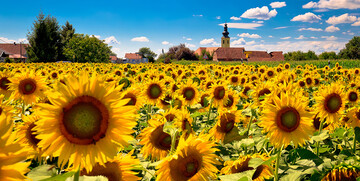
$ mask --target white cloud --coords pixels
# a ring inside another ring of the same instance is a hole
[[[90,37],[94,37],[98,39],[102,38],[101,37],[100,35],[90,35]]]
[[[251,42],[246,42],[246,45],[253,45],[257,43],[254,41],[249,41]]]
[[[282,26],[284,27],[277,27],[273,29],[284,29],[289,27],[285,26]]]
[[[210,44],[215,42],[214,38],[210,38],[212,39],[204,39],[200,41],[200,45],[205,45]]]
[[[234,47],[241,45],[245,45],[246,44],[246,40],[245,42],[244,38],[240,38],[240,39],[233,41],[229,44],[231,44],[231,46],[236,46]]]
[[[234,20],[242,20],[240,19],[242,18],[233,16],[229,19]]]
[[[298,40],[307,39],[307,38],[302,35],[301,34],[298,38],[294,38]]]
[[[314,2],[312,1],[302,6],[306,9],[312,8],[316,8],[331,9],[356,9],[360,8],[360,1],[358,0],[319,0],[318,2]]]
[[[337,37],[333,36],[321,36],[321,38],[323,38],[327,40],[328,41],[334,41],[338,39]]]
[[[109,36],[111,37],[108,37],[104,39],[106,44],[120,44],[119,40],[118,42],[117,39],[113,36]]]
[[[327,32],[333,32],[340,31],[340,29],[339,28],[332,25],[332,26],[327,27],[325,30]]]
[[[216,16],[216,19],[221,19],[221,16]]]
[[[252,38],[256,38],[254,39],[261,38],[262,38],[260,35],[256,34],[242,33],[243,34],[238,34],[237,36],[241,37]]]
[[[131,41],[138,42],[149,42],[149,39],[147,37],[141,36],[143,37],[136,37],[131,39]]]
[[[261,8],[258,7],[249,9],[240,16],[243,18],[254,19],[265,20],[269,20],[271,18],[276,16],[277,15],[277,11],[275,9],[270,11],[269,10],[267,6],[264,6]]]
[[[355,35],[355,33],[354,33],[349,30],[347,31],[342,33],[342,34],[347,35]]]
[[[163,41],[162,44],[164,45],[168,45],[170,43],[167,41]]]
[[[183,36],[183,39],[185,39],[189,41],[193,40],[191,39],[193,38],[190,38]]]
[[[320,28],[302,28],[298,30],[301,31],[306,31],[304,30],[309,31],[324,31]]]
[[[197,17],[203,17],[203,15],[202,14],[196,15],[195,14],[192,16]]]
[[[193,44],[185,43],[185,46],[189,48],[195,48],[197,46]]]
[[[309,37],[312,39],[319,39],[316,37]]]
[[[0,37],[0,43],[12,43],[17,42],[19,41],[9,39],[5,37]]]
[[[230,28],[245,29],[257,29],[255,28],[259,27],[263,26],[263,24],[255,23],[227,23],[228,27]],[[219,24],[220,26],[224,26],[224,24]]]
[[[346,13],[342,15],[337,17],[335,16],[330,17],[326,22],[329,24],[334,24],[334,25],[338,24],[347,23],[352,23],[356,21],[357,19],[357,17],[355,16],[350,16],[348,15],[350,14]]]
[[[320,19],[321,21],[321,16],[318,16],[310,12],[306,13],[305,14],[296,16],[292,19],[290,20],[292,21],[296,21],[307,22],[311,23],[318,22]]]
[[[356,22],[351,25],[352,26],[360,26],[360,19],[359,17],[359,21]]]
[[[286,6],[286,2],[273,2],[269,5],[273,8],[281,8]]]
[[[273,36],[271,35],[267,36],[270,38],[273,38]]]
[[[292,37],[284,37],[279,39],[286,40],[287,40],[291,38]]]

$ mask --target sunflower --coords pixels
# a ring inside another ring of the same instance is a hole
[[[32,72],[24,72],[12,78],[10,78],[11,83],[9,85],[9,89],[13,91],[13,92],[10,98],[15,100],[19,99],[23,100],[26,104],[32,104],[34,103],[41,98],[44,97],[44,92],[46,88],[46,83],[44,78],[35,73],[36,72],[30,71]]]
[[[175,121],[180,115],[181,113],[182,112],[174,108],[169,108],[171,109],[168,109],[163,113],[161,115],[167,122],[171,122]]]
[[[307,103],[302,100],[301,98],[295,97],[291,94],[281,92],[281,99],[277,96],[273,96],[273,100],[274,104],[266,104],[262,112],[263,114],[260,119],[262,121],[258,123],[259,126],[264,128],[263,132],[267,132],[267,137],[270,137],[270,141],[276,148],[280,148],[283,144],[285,148],[292,141],[296,147],[305,143],[305,140],[309,140],[314,130],[312,123],[312,114],[306,111]]]
[[[242,98],[248,99],[250,94],[251,93],[249,93],[251,89],[252,91],[252,86],[253,88],[252,84],[247,83],[245,84],[244,84],[241,90],[240,95]]]
[[[334,168],[325,175],[321,180],[324,181],[344,181],[342,180],[355,181],[360,175],[360,169],[356,167],[342,165]]]
[[[226,101],[227,101],[227,92],[228,90],[225,84],[222,84],[214,83],[211,87],[209,91],[208,90],[209,98],[209,99],[213,101],[213,106],[217,107],[218,105],[221,108],[223,106],[223,102]]]
[[[167,90],[165,86],[164,81],[159,81],[155,79],[153,80],[147,80],[147,82],[145,86],[144,84],[143,95],[145,97],[146,97],[147,102],[154,105],[158,103],[165,97]]]
[[[358,127],[360,127],[360,107],[354,107],[352,108],[348,111],[346,115],[349,119],[350,120],[346,122],[347,124],[348,125],[353,128]]]
[[[315,111],[319,113],[319,115],[318,115],[321,119],[325,119],[326,117],[326,122],[329,124],[334,123],[332,122],[338,121],[345,107],[345,93],[343,92],[343,88],[340,83],[333,83],[330,85],[324,86],[319,88],[319,93],[315,96],[314,96],[316,103],[314,106],[315,107]]]
[[[12,91],[12,90],[8,89],[10,88],[9,85],[11,83],[10,79],[13,77],[13,73],[10,71],[5,70],[5,71],[0,72],[0,94],[2,94],[7,98],[11,95]]]
[[[4,100],[4,95],[1,95],[0,93],[0,115],[2,114],[6,114],[6,115],[11,117],[15,114],[16,114],[17,111],[10,105],[9,106],[9,102]]]
[[[201,109],[197,110],[200,112],[203,112],[208,110],[205,108],[208,108],[210,104],[209,101],[209,94],[205,92],[204,92],[202,93],[201,94],[200,99],[198,103],[202,106]]]
[[[140,142],[140,144],[144,145],[140,151],[143,154],[144,158],[151,158],[151,160],[156,161],[162,159],[166,157],[170,151],[171,147],[171,136],[163,131],[163,128],[166,120],[162,119],[162,117],[156,114],[153,118],[148,121],[148,127],[142,130],[139,136]]]
[[[346,100],[351,106],[353,105],[355,105],[359,102],[360,98],[359,100],[359,95],[360,95],[358,90],[356,89],[349,89],[346,94]]]
[[[156,168],[158,169],[156,172],[157,177],[156,180],[163,181],[163,180],[170,181],[170,180],[177,181],[188,180],[193,181],[210,180],[216,178],[216,174],[219,170],[213,165],[219,165],[218,156],[214,152],[218,150],[213,146],[217,146],[213,142],[204,140],[202,137],[197,137],[190,135],[188,139],[186,139],[183,137],[180,139],[179,144],[174,154],[165,158],[161,162]]]
[[[13,128],[11,117],[4,115],[6,114],[1,114],[0,117],[0,174],[0,178],[3,180],[15,181],[20,180],[26,180],[25,174],[29,171],[28,167],[30,164],[30,162],[22,162],[27,159],[28,149],[23,147],[18,143],[14,141],[14,136],[12,132]]]
[[[239,118],[241,116],[241,112],[236,110],[237,109],[230,110],[222,109],[224,110],[219,110],[219,114],[217,118],[218,121],[217,122],[215,126],[210,130],[210,134],[214,137],[217,142],[226,140],[225,139],[226,135],[230,134],[233,131],[237,131],[234,129],[240,121]]]
[[[255,169],[255,171],[252,177],[252,181],[262,181],[270,179],[273,175],[272,172],[272,168],[268,165],[261,165],[256,168],[250,167],[249,166],[249,161],[254,158],[259,158],[263,160],[264,161],[268,160],[269,158],[264,155],[256,154],[252,155],[240,156],[237,160],[233,161],[227,161],[224,163],[224,167],[222,168],[220,172],[225,175],[232,174],[240,173],[246,171]]]
[[[129,140],[134,139],[131,135],[133,132],[132,128],[136,125],[135,118],[135,106],[125,106],[129,100],[121,100],[120,89],[122,87],[115,88],[115,86],[106,86],[105,81],[95,74],[89,78],[85,71],[78,76],[69,75],[64,81],[67,84],[57,83],[54,89],[58,91],[47,95],[52,104],[40,104],[41,111],[38,112],[39,119],[35,128],[38,134],[37,139],[41,140],[38,144],[40,148],[47,148],[44,153],[46,155],[51,155],[58,158],[58,163],[62,168],[68,161],[68,165],[76,169],[85,167],[86,170],[91,171],[96,162],[103,165],[108,159],[112,159],[117,153],[119,149],[127,145]]]
[[[229,90],[227,96],[227,98],[225,98],[223,103],[223,107],[227,109],[237,109],[237,106],[236,106],[239,101],[239,97],[235,91],[231,90]]]
[[[198,86],[192,80],[188,80],[185,84],[184,83],[178,91],[178,94],[184,98],[185,100],[185,104],[190,105],[195,105],[193,104],[197,103],[199,96]]]
[[[265,82],[258,83],[251,95],[252,96],[254,100],[256,105],[260,105],[263,100],[264,100],[266,95],[270,94],[273,90],[273,83],[269,81]]]
[[[133,85],[127,89],[122,93],[123,95],[122,99],[128,99],[128,103],[125,105],[136,106],[134,107],[138,110],[145,104],[145,100],[140,90],[140,86],[138,85]]]
[[[174,120],[175,120],[175,126],[179,128],[179,129],[185,137],[186,138],[188,138],[190,134],[194,134],[194,132],[192,128],[192,124],[193,120],[190,114],[187,110],[181,110],[183,111],[179,112]]]
[[[134,181],[141,180],[140,178],[136,176],[137,173],[131,170],[135,167],[135,166],[140,165],[140,161],[131,155],[133,152],[132,150],[131,152],[125,155],[119,155],[105,163],[103,166],[98,163],[97,162],[91,172],[87,172],[84,168],[80,173],[80,175],[84,176],[102,176],[106,177],[109,181]]]
[[[28,147],[31,151],[31,156],[28,158],[34,158],[38,160],[42,159],[41,158],[42,151],[41,150],[38,146],[38,143],[41,141],[35,137],[38,136],[33,128],[36,126],[35,124],[38,119],[39,121],[39,117],[37,115],[33,114],[31,115],[26,115],[28,116],[22,115],[22,117],[23,123],[17,126],[17,130],[18,142]]]

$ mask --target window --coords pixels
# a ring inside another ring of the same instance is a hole
[[[229,40],[227,40],[228,45],[229,44]]]
[[[225,41],[223,39],[223,44],[225,44]]]

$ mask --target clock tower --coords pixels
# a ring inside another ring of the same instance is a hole
[[[225,23],[224,28],[223,35],[221,39],[221,47],[224,48],[229,48],[230,46],[230,37],[228,36],[229,34],[228,30],[227,23]]]

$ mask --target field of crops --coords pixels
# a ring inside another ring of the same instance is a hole
[[[157,180],[161,181],[166,180],[222,180],[226,181],[267,180],[356,180],[360,175],[359,149],[360,133],[360,108],[359,104],[360,78],[360,68],[344,68],[341,62],[330,67],[309,65],[294,67],[287,63],[269,67],[262,65],[180,64],[87,64],[65,63],[29,64],[1,64],[0,83],[0,180]]]
[[[344,68],[351,68],[360,67],[360,60],[359,60],[340,59],[342,60],[315,60],[297,61],[265,61],[247,62],[243,62],[247,65],[260,66],[265,65],[263,66],[275,67],[279,65],[279,64],[283,64],[287,63],[290,64],[291,68],[296,68],[298,65],[303,66],[308,65],[312,65],[310,64],[317,66],[318,68],[322,68],[329,65],[328,62],[330,61],[330,68],[333,68],[335,65],[337,63]],[[217,64],[220,62],[209,61],[185,61],[187,60],[177,61],[176,60],[172,62],[175,63],[185,65],[189,65],[194,63],[207,64]],[[229,61],[227,62],[221,62],[219,63],[223,65],[238,65],[242,63],[239,61],[235,62]]]

